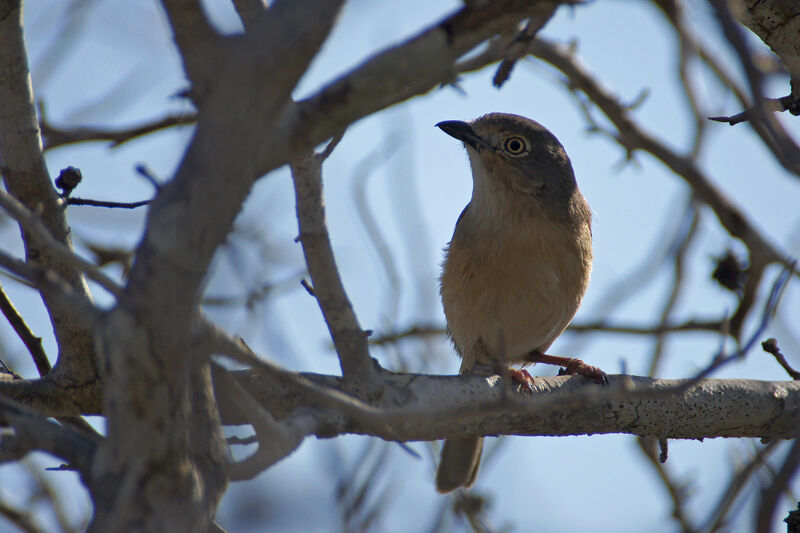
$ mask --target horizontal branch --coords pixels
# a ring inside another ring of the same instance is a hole
[[[184,113],[171,115],[134,126],[123,128],[111,128],[80,126],[69,128],[59,128],[49,123],[44,116],[40,122],[40,126],[43,138],[44,150],[50,150],[62,146],[81,142],[102,141],[108,141],[111,147],[117,147],[127,142],[155,132],[177,126],[196,124],[197,116],[193,113]],[[44,108],[40,106],[40,113]]]
[[[546,435],[553,436],[620,433],[665,438],[696,439],[719,437],[757,437],[781,439],[795,437],[800,420],[800,382],[773,382],[737,379],[704,379],[694,384],[687,380],[663,380],[632,376],[609,376],[610,386],[604,387],[590,383],[580,376],[536,378],[533,395],[524,395],[511,391],[498,376],[445,376],[381,373],[385,386],[380,405],[365,408],[363,417],[352,409],[346,414],[319,394],[310,394],[285,379],[250,370],[233,373],[244,388],[279,420],[298,408],[310,409],[318,419],[318,437],[332,437],[347,433],[369,435],[397,441],[432,440],[463,435]],[[298,374],[304,383],[313,382],[322,390],[340,390],[341,378],[316,374]],[[223,424],[245,424],[235,410],[222,407]]]

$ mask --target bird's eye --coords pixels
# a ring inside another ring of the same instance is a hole
[[[519,155],[526,151],[526,144],[524,140],[520,137],[509,137],[505,142],[504,147],[507,152],[512,155]]]

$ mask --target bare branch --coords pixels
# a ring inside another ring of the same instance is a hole
[[[779,112],[790,111],[791,114],[796,115],[800,114],[800,107],[791,94],[780,98],[766,98],[763,102],[762,109],[767,112]],[[750,121],[758,118],[758,110],[754,107],[732,116],[724,116],[708,117],[711,121],[724,122],[732,126],[743,122]]]
[[[87,206],[114,208],[132,209],[150,204],[152,200],[133,202],[120,202],[85,199],[74,197],[70,197],[65,199],[68,205]]]
[[[657,449],[658,443],[658,439],[651,437],[644,437],[636,439],[641,451],[648,460],[657,473],[662,483],[666,489],[673,504],[672,517],[680,524],[682,533],[693,533],[697,531],[696,527],[692,523],[687,511],[687,504],[689,493],[686,481],[676,481],[667,468],[660,459]]]
[[[0,397],[0,424],[14,429],[13,435],[7,435],[0,438],[0,462],[17,460],[32,451],[43,451],[67,461],[84,476],[88,476],[91,466],[92,458],[99,440],[97,438],[65,426],[59,425],[29,411],[11,400]]]
[[[375,366],[369,355],[366,334],[361,328],[341,280],[331,246],[325,217],[322,182],[322,165],[328,153],[313,154],[290,166],[295,186],[296,206],[300,239],[313,286],[313,291],[324,317],[338,354],[343,375],[347,379],[368,383],[375,382]],[[340,135],[330,143],[338,142]]]
[[[111,147],[114,148],[145,135],[173,127],[194,124],[198,118],[193,114],[181,114],[171,115],[133,127],[120,129],[83,127],[67,128],[59,128],[50,124],[43,113],[40,122],[45,150],[51,150],[55,148],[76,143],[96,141],[107,141],[111,143]],[[44,108],[40,104],[40,109]]]
[[[773,356],[789,375],[792,379],[796,380],[800,379],[800,372],[793,369],[784,356],[778,346],[776,338],[770,338],[762,343],[763,350]]]
[[[262,408],[238,382],[232,378],[228,371],[216,363],[212,363],[216,394],[225,394],[241,410],[243,415],[249,420],[255,432],[258,444],[257,450],[247,458],[232,463],[230,467],[231,480],[240,480],[251,479],[280,460],[292,453],[301,443],[304,438],[316,429],[316,421],[310,416],[293,417],[281,422],[275,420],[269,412]]]
[[[243,387],[278,420],[287,417],[295,408],[313,409],[321,428],[319,436],[329,437],[347,433],[371,435],[398,441],[429,440],[468,435],[570,435],[624,433],[674,439],[696,439],[716,437],[753,437],[792,438],[800,421],[800,383],[727,379],[663,380],[632,376],[609,376],[610,387],[595,386],[581,377],[536,377],[533,395],[509,394],[501,376],[445,376],[381,373],[391,398],[381,400],[382,407],[370,407],[342,393],[343,383],[339,377],[295,373],[291,378],[278,378],[271,367],[263,367],[263,361],[252,370],[233,373]],[[223,424],[249,423],[232,410],[222,409]]]
[[[76,268],[83,272],[114,296],[119,297],[122,293],[122,289],[93,263],[75,254],[70,248],[55,240],[38,218],[13,197],[4,192],[0,192],[0,205],[24,227],[42,248],[59,257],[64,263],[71,264]]]
[[[267,7],[264,0],[233,0],[234,7],[244,26],[246,31],[252,28],[258,19],[267,9]]]
[[[7,190],[27,208],[40,214],[41,222],[55,241],[71,249],[69,230],[63,210],[58,207],[58,198],[52,186],[43,155],[23,36],[21,2],[11,2],[10,10],[0,21],[0,96],[0,169]],[[60,308],[55,305],[54,297],[45,290],[42,294],[60,347],[58,368],[63,380],[87,381],[92,379],[95,371],[93,342],[81,325],[77,324],[69,309]],[[26,257],[54,271],[89,303],[90,297],[86,283],[81,273],[70,260],[65,262],[63,256],[39,248],[36,243],[29,242],[29,236],[23,231],[26,250]]]
[[[725,36],[734,49],[746,74],[755,106],[751,109],[748,117],[750,121],[762,124],[766,130],[768,137],[764,139],[767,146],[785,168],[796,175],[800,176],[800,148],[788,133],[769,111],[766,107],[767,101],[763,95],[764,74],[756,65],[753,59],[751,50],[745,38],[742,28],[734,19],[727,0],[712,0],[711,4],[715,11]],[[790,108],[797,108],[797,102],[788,104]]]
[[[753,304],[765,265],[776,262],[786,265],[790,260],[753,226],[739,208],[731,203],[727,196],[712,183],[691,158],[678,154],[641,128],[632,118],[630,112],[581,65],[567,48],[536,38],[531,44],[532,54],[549,63],[565,74],[574,90],[580,90],[609,118],[620,133],[616,140],[628,151],[645,150],[661,161],[677,175],[684,179],[699,199],[711,207],[722,225],[731,235],[742,240],[750,251],[751,272],[739,308],[731,321],[731,333],[738,338],[745,316]]]
[[[720,320],[691,320],[681,323],[662,323],[650,325],[639,325],[619,323],[610,323],[606,320],[593,322],[575,322],[569,325],[565,333],[605,333],[639,335],[645,336],[689,332],[705,331],[719,333],[724,333],[725,322]],[[405,329],[396,331],[391,331],[370,337],[368,343],[378,346],[393,344],[405,339],[433,337],[440,337],[446,335],[446,327],[436,324],[416,324]]]
[[[726,490],[714,510],[709,516],[708,527],[704,528],[707,532],[712,533],[718,531],[724,526],[729,513],[737,498],[741,493],[755,474],[765,465],[766,460],[777,448],[781,441],[771,441],[757,451],[749,462],[733,476]]]
[[[457,67],[459,58],[479,45],[499,34],[510,34],[516,31],[519,22],[528,18],[547,20],[561,3],[573,3],[568,1],[530,2],[523,0],[498,0],[491,2],[467,2],[463,8],[439,21],[402,43],[377,54],[308,98],[299,102],[292,124],[292,141],[299,147],[309,148],[324,141],[362,117],[454,81],[459,71]],[[280,162],[265,157],[261,162],[262,171],[268,171]],[[502,59],[505,49],[499,47],[496,55],[488,59],[482,66]]]
[[[773,519],[776,509],[785,489],[800,467],[800,440],[795,440],[786,456],[780,469],[767,487],[762,492],[757,514],[755,521],[755,530],[759,533],[772,533]]]
[[[35,336],[16,309],[3,289],[0,286],[0,309],[31,355],[40,376],[48,375],[52,367],[43,348],[41,337]]]

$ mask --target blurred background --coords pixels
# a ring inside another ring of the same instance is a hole
[[[444,326],[437,281],[443,249],[472,190],[464,147],[433,126],[441,120],[470,120],[487,112],[502,111],[530,116],[553,131],[570,155],[581,190],[592,206],[595,260],[591,285],[571,330],[554,344],[551,353],[574,355],[609,372],[686,379],[707,366],[721,349],[736,352],[735,343],[716,332],[694,329],[662,335],[644,334],[661,324],[722,321],[737,311],[742,291],[725,287],[711,276],[728,253],[746,266],[749,250],[728,234],[708,207],[696,202],[687,183],[646,152],[629,153],[615,140],[609,120],[582,96],[572,93],[562,74],[543,61],[529,57],[520,61],[500,90],[491,84],[496,67],[462,75],[457,82],[352,124],[324,168],[328,222],[339,269],[362,326],[375,332],[372,355],[391,371],[456,374],[460,362],[441,332]],[[665,531],[751,531],[762,489],[770,486],[789,449],[784,442],[766,446],[755,440],[671,441],[667,464],[652,462],[653,445],[628,435],[489,439],[479,480],[469,493],[441,496],[432,487],[438,443],[412,442],[407,447],[357,435],[326,440],[307,439],[297,452],[251,481],[230,485],[217,519],[229,532],[430,531]],[[618,0],[562,8],[538,35],[573,47],[581,64],[628,109],[638,126],[679,155],[693,154],[698,167],[745,215],[752,226],[789,257],[800,253],[798,177],[784,169],[748,124],[733,126],[707,121],[704,117],[739,113],[744,107],[707,64],[682,51],[678,32],[655,2]],[[187,87],[166,20],[157,1],[26,1],[25,28],[33,86],[45,124],[54,130],[84,127],[122,130],[169,116],[191,115],[193,108],[176,94]],[[284,167],[258,181],[224,247],[220,249],[207,282],[205,310],[214,321],[243,338],[259,354],[294,370],[338,375],[339,365],[315,300],[299,285],[306,270],[297,236],[291,178]],[[141,164],[160,181],[170,178],[192,133],[191,125],[165,129],[117,146],[105,141],[58,146],[46,151],[52,177],[68,165],[79,167],[85,179],[72,196],[127,202],[150,199],[154,187],[135,170]],[[403,2],[349,1],[333,33],[296,90],[300,99],[376,52],[414,34],[461,6],[457,0],[407,0]],[[82,531],[91,513],[90,501],[75,473],[44,471],[60,461],[34,454],[21,464],[0,466],[0,507],[28,510],[41,531]],[[68,215],[77,249],[120,278],[141,235],[145,211],[72,206]],[[709,51],[735,84],[747,86],[738,61],[707,2],[686,1],[685,30]],[[800,365],[800,293],[792,279],[763,338],[775,336],[791,364]],[[54,360],[56,349],[45,311],[36,291],[4,279],[2,285]],[[786,380],[786,372],[757,346],[742,360],[719,369],[715,377]],[[0,358],[23,377],[37,376],[32,362],[10,326],[0,323]],[[789,80],[757,36],[746,35],[767,73],[766,96],[779,97],[789,93]],[[768,267],[742,331],[745,341],[756,331],[767,295],[781,268]],[[220,31],[238,33],[242,26],[229,0],[203,2]],[[8,218],[0,220],[0,246],[21,253],[19,230]],[[797,503],[794,481],[774,513],[776,526]],[[785,114],[777,117],[796,139],[800,138],[800,119]],[[616,324],[640,333],[601,331]],[[553,367],[534,367],[533,374],[554,375]],[[93,290],[100,303],[111,304],[103,290]],[[742,468],[755,464],[750,475],[736,477]],[[0,530],[12,526],[0,515]]]

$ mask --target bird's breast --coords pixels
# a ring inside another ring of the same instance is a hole
[[[527,353],[535,349],[543,351],[562,333],[575,314],[588,284],[592,261],[591,238],[588,225],[568,226],[539,216],[521,227],[516,225],[514,230],[495,231],[493,235],[480,235],[478,231],[457,231],[447,250],[441,280],[441,294],[449,331],[464,361],[463,367],[469,368],[476,363],[483,364],[521,362]]]

